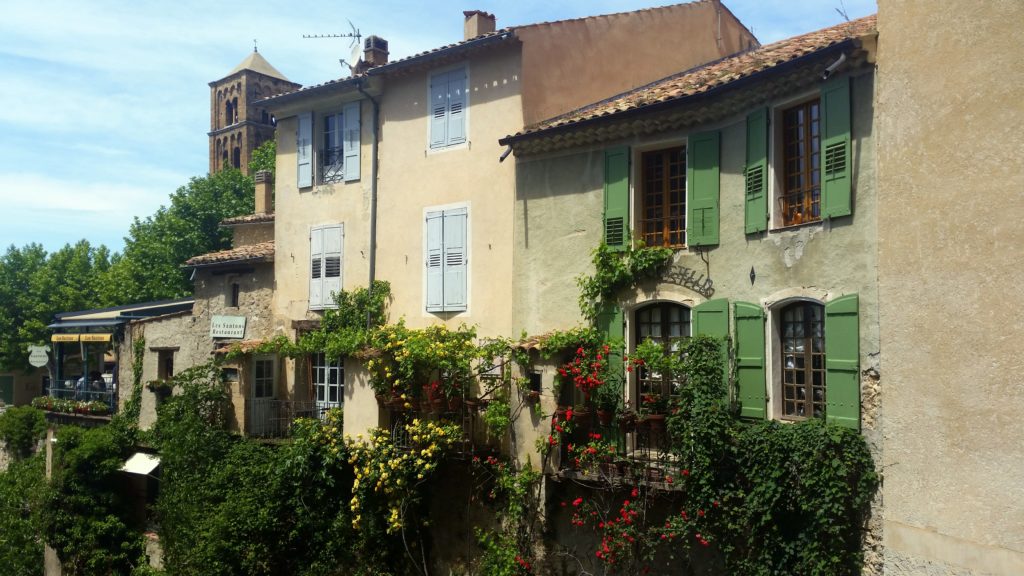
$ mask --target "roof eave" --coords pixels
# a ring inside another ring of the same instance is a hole
[[[530,140],[539,140],[586,128],[604,122],[613,122],[658,112],[669,108],[696,103],[711,97],[716,97],[723,92],[742,89],[746,86],[777,74],[784,74],[789,70],[803,65],[809,61],[843,51],[857,44],[859,38],[849,38],[777,65],[753,73],[728,83],[715,86],[703,92],[648,104],[617,113],[588,118],[575,122],[524,134],[506,136],[498,141],[499,145],[510,146],[515,149],[517,144]]]

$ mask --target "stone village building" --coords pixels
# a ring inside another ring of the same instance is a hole
[[[533,334],[580,324],[574,278],[588,271],[589,253],[603,239],[613,246],[639,240],[676,249],[671,275],[624,295],[602,324],[633,347],[640,338],[703,333],[732,336],[738,397],[744,417],[788,420],[818,416],[862,431],[886,480],[876,502],[868,544],[868,571],[898,574],[1014,574],[1024,572],[1023,437],[1011,418],[1024,407],[1012,339],[1024,331],[1011,310],[998,336],[972,320],[1003,315],[999,295],[1019,293],[1020,273],[1008,250],[985,260],[968,249],[1010,245],[1020,234],[1020,193],[1000,206],[960,199],[990,195],[983,178],[943,178],[935,168],[951,157],[958,174],[973,172],[953,147],[973,146],[1004,162],[995,168],[1010,191],[1024,189],[1013,145],[995,151],[989,134],[1020,121],[1021,62],[1006,62],[1020,46],[1021,7],[1001,3],[970,20],[989,35],[966,34],[958,11],[881,3],[879,15],[762,46],[717,0],[498,30],[491,15],[467,11],[464,41],[389,63],[386,41],[371,36],[355,76],[281,94],[255,104],[277,121],[276,197],[260,182],[256,214],[225,222],[236,230],[233,250],[193,258],[197,301],[191,312],[132,323],[132,338],[146,337],[145,381],[202,361],[240,341],[246,347],[281,334],[293,339],[331,305],[330,292],[385,278],[393,284],[392,321],[402,318],[411,326],[474,324],[482,336]],[[239,431],[254,435],[275,432],[257,407],[290,402],[344,403],[347,433],[388,424],[392,415],[377,406],[360,362],[245,355],[233,361],[232,401]],[[958,271],[988,276],[965,333],[987,349],[956,345],[948,311],[964,303],[958,294],[922,303],[916,288]],[[945,255],[926,248],[950,216],[911,208],[929,203],[971,221],[972,238],[940,239]],[[520,417],[510,453],[525,459],[545,426]],[[245,317],[241,338],[212,337],[213,316]],[[969,93],[974,123],[955,137],[933,138],[930,126],[962,125]],[[553,366],[541,366],[542,404],[551,412]],[[665,383],[633,379],[627,395],[665,390]],[[969,428],[957,407],[979,394]],[[909,40],[909,29],[926,30],[927,51]],[[225,162],[211,131],[211,170]],[[947,67],[963,79],[938,89]],[[143,399],[151,418],[156,396]]]

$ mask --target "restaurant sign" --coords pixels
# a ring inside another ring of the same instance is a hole
[[[246,316],[241,316],[212,315],[210,334],[211,338],[244,338],[246,321]]]

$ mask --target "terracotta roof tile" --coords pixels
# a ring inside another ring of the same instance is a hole
[[[228,218],[221,221],[221,226],[227,226],[247,224],[266,223],[274,222],[275,218],[274,213],[256,213],[254,214],[249,214]]]
[[[699,94],[766,70],[847,40],[859,38],[876,32],[876,16],[872,15],[849,22],[776,42],[748,52],[743,53],[676,74],[636,89],[535,124],[514,135],[501,140],[503,144],[509,139],[536,134],[555,128],[604,117],[610,117],[631,110]]]
[[[257,349],[267,341],[263,339],[252,339],[248,340],[244,340],[223,345],[214,350],[214,354],[225,354],[237,350],[243,354],[247,354]]]
[[[186,261],[185,266],[191,267],[217,265],[230,263],[262,260],[267,261],[272,260],[274,253],[274,241],[264,242],[196,256]]]

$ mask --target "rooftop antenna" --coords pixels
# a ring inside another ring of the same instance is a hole
[[[301,37],[304,39],[322,39],[345,38],[351,38],[352,40],[349,46],[351,53],[350,60],[354,61],[358,61],[358,50],[360,45],[361,35],[360,31],[354,26],[350,20],[346,19],[351,29],[351,32],[338,34],[317,34],[319,35],[305,34]],[[351,74],[354,65],[349,63],[344,59],[339,59],[339,63],[343,66],[348,68]]]
[[[256,39],[253,39],[254,47],[254,52],[258,52],[257,41]]]

